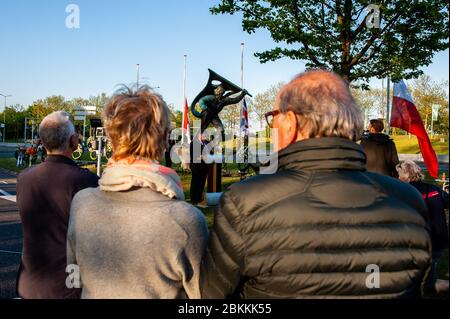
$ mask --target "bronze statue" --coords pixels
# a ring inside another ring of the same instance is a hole
[[[201,133],[203,133],[210,124],[220,131],[222,136],[222,141],[224,138],[224,128],[222,122],[219,117],[219,114],[225,106],[235,104],[241,101],[245,95],[251,96],[246,90],[241,88],[209,69],[209,79],[206,86],[197,96],[193,101],[191,105],[191,110],[194,116],[201,119]],[[201,107],[201,112],[196,110],[197,103]],[[212,83],[214,82],[219,82],[216,84]]]
[[[190,192],[191,202],[198,205],[203,199],[203,192],[207,178],[209,179],[208,184],[208,192],[221,192],[221,164],[206,164],[202,159],[199,163],[194,161],[194,143],[196,143],[201,153],[210,142],[204,133],[210,124],[220,131],[223,142],[225,136],[223,124],[219,117],[219,114],[225,106],[238,103],[247,95],[252,96],[246,91],[209,69],[209,74],[208,83],[192,102],[191,106],[191,110],[194,116],[201,119],[201,127],[200,132],[195,133],[190,146],[191,162],[190,166],[192,173]],[[200,107],[202,111],[196,111],[196,106]]]

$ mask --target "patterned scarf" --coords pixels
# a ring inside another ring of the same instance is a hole
[[[160,165],[155,161],[139,158],[135,159],[127,158],[119,161],[109,160],[107,167],[104,171],[98,185],[102,191],[126,191],[134,187],[147,187],[170,198],[176,198],[180,200],[185,199],[181,181],[176,172],[172,169]]]

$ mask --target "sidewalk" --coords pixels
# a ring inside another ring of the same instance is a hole
[[[0,147],[4,147],[17,148],[18,146],[25,145],[29,145],[29,142],[25,143],[21,142],[22,143],[11,143],[5,142],[7,143],[0,142]]]
[[[422,154],[398,154],[399,158],[400,161],[411,160],[415,162],[423,162],[423,159]],[[447,154],[439,155],[437,155],[438,161],[438,163],[449,163],[449,155]]]

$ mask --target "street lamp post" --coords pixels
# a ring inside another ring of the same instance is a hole
[[[140,64],[137,64],[137,79],[136,83],[137,83],[136,87],[136,91],[139,87],[139,78]]]
[[[3,114],[4,119],[3,124],[3,143],[5,143],[6,125],[6,100],[7,98],[13,96],[11,95],[5,95],[0,93],[0,95],[4,97],[4,110]]]

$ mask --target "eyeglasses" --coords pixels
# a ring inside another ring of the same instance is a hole
[[[269,128],[273,128],[273,123],[275,116],[279,115],[281,112],[278,110],[273,110],[275,111],[266,112],[264,115],[267,123],[269,127]]]

